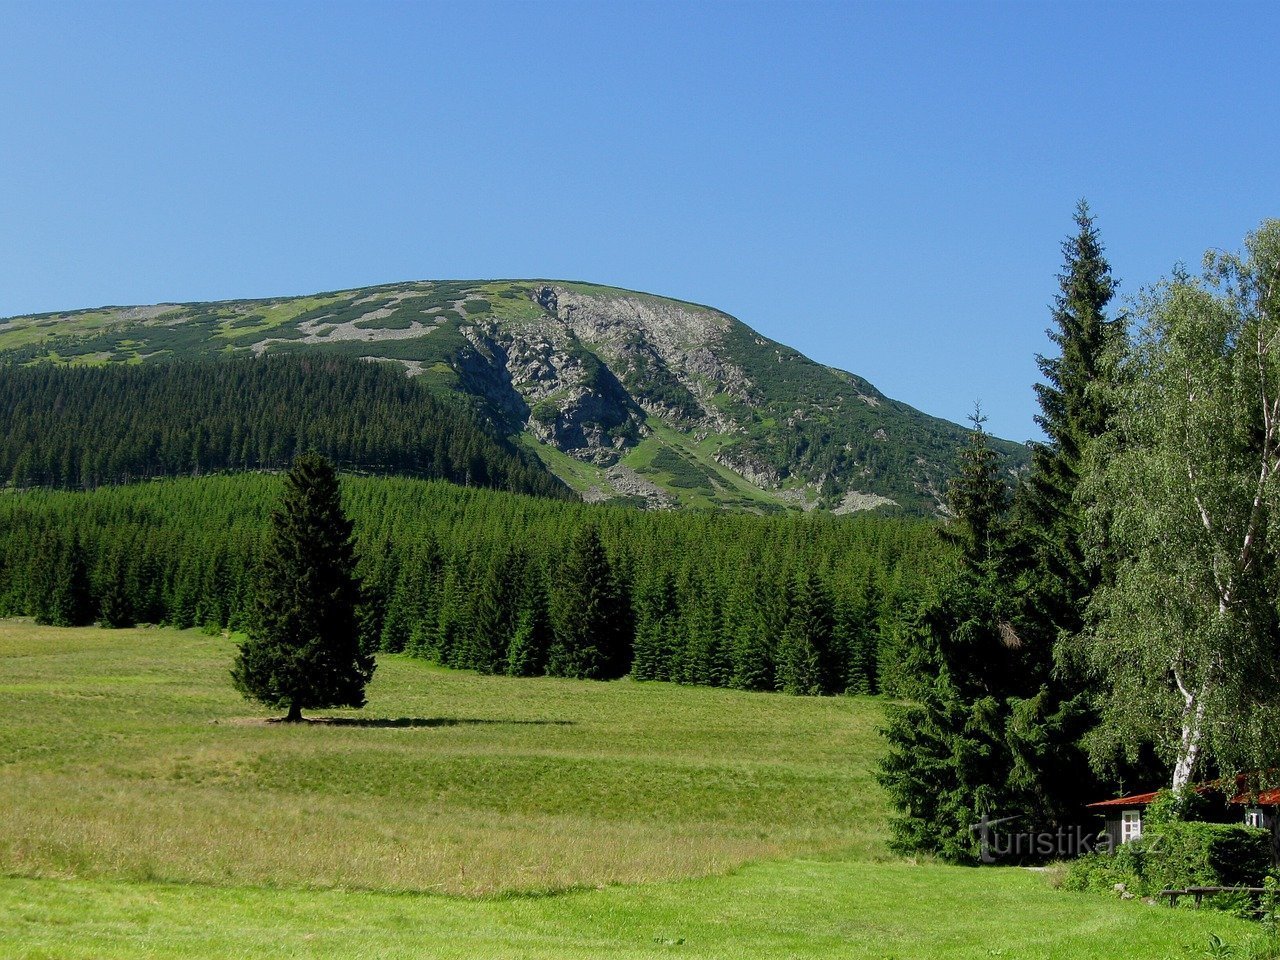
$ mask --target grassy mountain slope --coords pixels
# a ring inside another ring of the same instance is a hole
[[[314,350],[397,362],[433,387],[465,394],[588,500],[621,499],[661,506],[815,507],[846,511],[895,506],[924,513],[936,511],[963,430],[889,398],[856,375],[819,364],[711,308],[614,288],[553,281],[423,281],[291,298],[87,310],[0,320],[0,356],[21,363],[134,363],[168,358]],[[1010,471],[1026,463],[1024,446],[997,441]]]

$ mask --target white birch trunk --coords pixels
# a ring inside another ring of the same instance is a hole
[[[1204,691],[1196,692],[1190,691],[1179,683],[1184,698],[1179,749],[1171,786],[1176,795],[1191,784],[1191,780],[1200,751],[1205,707]]]

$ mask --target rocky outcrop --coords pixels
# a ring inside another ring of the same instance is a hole
[[[508,327],[494,323],[465,328],[464,333],[473,348],[468,359],[491,368],[483,373],[462,362],[459,371],[480,387],[478,391],[540,440],[574,456],[602,465],[614,464],[624,447],[646,433],[645,415],[611,371],[584,347],[570,328],[549,316],[549,323]]]
[[[748,400],[751,383],[744,372],[724,358],[719,346],[735,320],[710,308],[639,294],[622,294],[616,291],[587,292],[561,285],[542,285],[532,294],[536,302],[607,363],[646,410],[665,419],[672,418],[695,430],[699,426],[722,432],[735,426],[713,401],[718,394],[727,394],[742,402]]]
[[[716,455],[714,460],[742,476],[754,485],[765,490],[776,489],[784,479],[779,470],[762,458],[737,448],[727,448]]]

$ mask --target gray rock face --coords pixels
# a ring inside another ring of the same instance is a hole
[[[528,429],[540,440],[581,459],[605,466],[616,461],[622,449],[646,433],[645,414],[610,370],[580,340],[571,326],[558,317],[555,292],[545,287],[535,293],[537,301],[545,310],[545,322],[508,325],[492,323],[465,328],[464,333],[474,348],[471,358],[477,366],[460,364],[458,374],[468,376],[467,387],[485,397],[513,421],[512,425]]]
[[[746,374],[724,358],[717,347],[734,321],[717,311],[649,296],[547,284],[531,289],[529,298],[541,308],[542,320],[508,325],[491,321],[463,329],[470,347],[454,364],[468,391],[484,398],[513,428],[528,429],[535,437],[577,458],[604,466],[615,463],[622,452],[650,432],[645,420],[651,416],[699,435],[734,432],[738,427],[714,402],[719,393],[746,401],[752,386]],[[777,472],[764,464],[726,458],[721,462],[766,489],[779,483]]]
[[[747,401],[751,384],[742,370],[723,359],[718,347],[733,322],[729,317],[712,309],[639,294],[620,294],[615,291],[585,292],[558,285],[543,285],[534,295],[539,305],[608,364],[645,410],[661,417],[682,421],[682,426],[722,431],[733,425],[711,401],[722,392]]]

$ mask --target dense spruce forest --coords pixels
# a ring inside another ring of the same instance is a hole
[[[409,652],[446,665],[495,673],[606,676],[628,672],[640,679],[807,693],[872,692],[895,686],[898,632],[949,557],[930,523],[903,519],[652,512],[586,505],[419,480],[347,476],[343,483],[344,507],[354,522],[364,594],[361,633],[366,648]],[[242,628],[250,623],[267,520],[282,486],[279,476],[243,474],[148,482],[84,492],[29,491],[0,496],[0,616],[28,615],[49,623],[101,622],[117,626],[143,622]],[[574,610],[603,602],[612,606],[608,628],[577,632],[607,637],[596,669],[581,657],[557,656],[558,642],[575,631]]]
[[[460,401],[435,396],[396,365],[333,356],[299,355],[96,367],[40,366],[0,366],[0,407],[8,412],[0,428],[0,478],[18,487],[92,488],[154,477],[199,475],[217,471],[283,469],[301,452],[315,450],[348,470],[448,480],[459,484],[554,496],[572,495],[532,454],[510,444]]]

